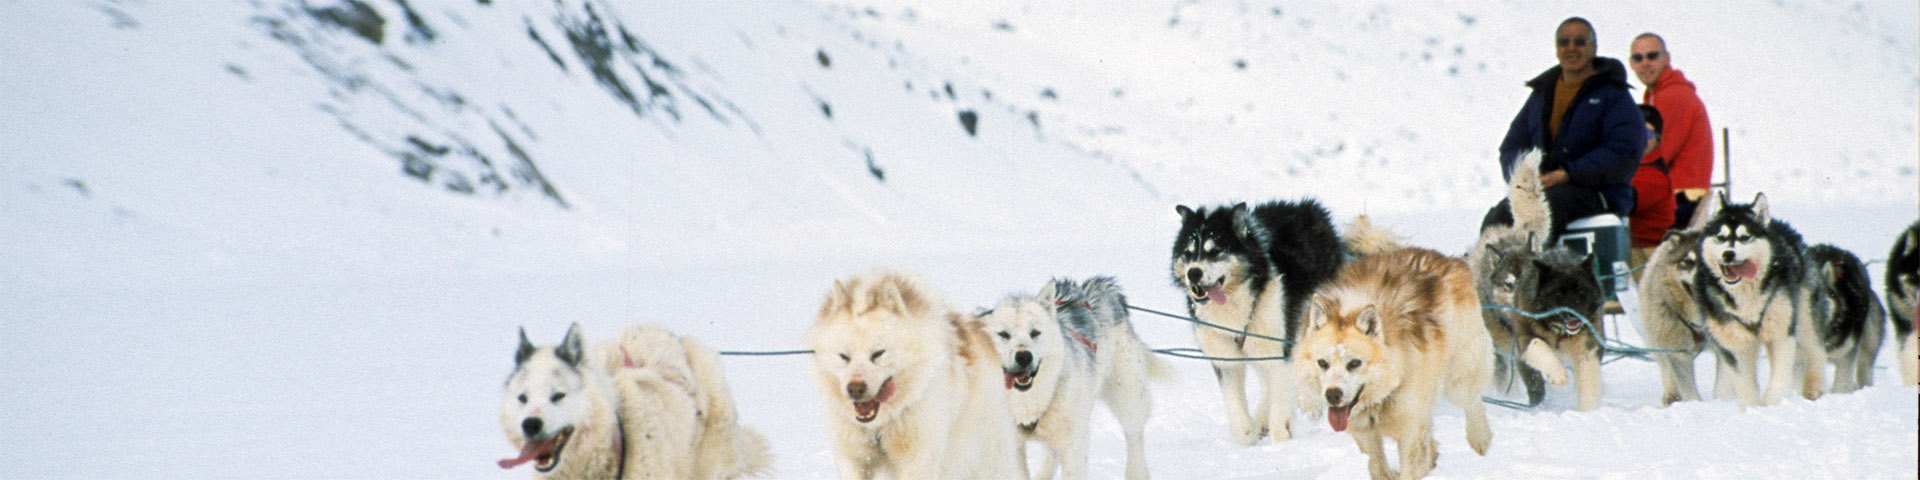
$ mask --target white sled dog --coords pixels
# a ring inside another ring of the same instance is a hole
[[[836,281],[828,293],[806,340],[814,355],[814,369],[827,412],[841,478],[871,479],[885,472],[897,479],[1006,479],[1026,477],[1025,465],[1019,462],[1020,439],[1010,412],[1004,378],[991,342],[975,320],[950,310],[913,276],[885,271]]]
[[[1096,397],[1105,403],[1123,428],[1127,448],[1126,477],[1137,480],[1149,478],[1144,456],[1143,430],[1152,409],[1147,380],[1168,377],[1168,368],[1138,339],[1129,322],[1126,300],[1111,277],[1100,276],[1078,285],[1067,279],[1050,280],[1036,295],[1014,294],[977,316],[999,355],[1014,418],[1026,438],[1042,441],[1049,450],[1037,479],[1051,479],[1057,467],[1064,479],[1086,479],[1091,415]]]
[[[1482,321],[1474,285],[1465,262],[1429,250],[1408,248],[1365,257],[1346,267],[1336,279],[1313,294],[1306,331],[1302,333],[1291,370],[1303,388],[1303,401],[1325,406],[1328,422],[1335,431],[1350,431],[1359,449],[1369,457],[1368,466],[1373,479],[1419,479],[1436,466],[1438,448],[1432,433],[1433,409],[1442,395],[1465,412],[1467,444],[1478,454],[1485,455],[1492,439],[1480,397],[1493,372],[1492,343]],[[1383,435],[1396,439],[1400,472],[1391,471],[1384,454]]]
[[[515,369],[505,384],[500,420],[509,440],[520,452],[517,457],[498,462],[505,469],[533,461],[537,479],[728,479],[765,473],[772,461],[765,440],[759,433],[737,424],[735,409],[716,354],[691,338],[679,337],[654,324],[627,327],[616,340],[585,347],[579,325],[574,323],[558,346],[535,347],[521,330]]]
[[[1817,399],[1825,390],[1826,352],[1812,316],[1813,272],[1804,261],[1805,247],[1800,235],[1783,221],[1770,217],[1765,194],[1757,194],[1752,204],[1732,204],[1722,197],[1722,206],[1704,225],[1705,236],[1698,247],[1702,265],[1697,269],[1694,284],[1719,361],[1732,372],[1735,393],[1741,406],[1776,404],[1788,394],[1795,372],[1799,372],[1802,396]],[[1763,345],[1767,348],[1770,378],[1764,393],[1758,392],[1757,373],[1758,352]]]
[[[1660,370],[1663,388],[1661,399],[1663,406],[1680,401],[1698,401],[1702,399],[1695,377],[1694,360],[1708,345],[1706,318],[1694,294],[1696,273],[1700,266],[1699,245],[1705,234],[1703,228],[1706,221],[1717,208],[1718,196],[1708,196],[1684,229],[1668,233],[1650,255],[1638,279],[1640,329],[1650,349],[1671,351],[1652,354]],[[1731,373],[1723,368],[1716,373],[1716,397],[1732,398]]]

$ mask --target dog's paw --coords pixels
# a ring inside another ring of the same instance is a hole
[[[1568,374],[1562,369],[1552,369],[1541,371],[1543,379],[1549,383],[1556,386],[1565,385],[1569,382]]]
[[[1662,406],[1669,406],[1682,400],[1681,395],[1676,391],[1668,391],[1663,394],[1661,401],[1662,401]]]
[[[1243,427],[1232,428],[1230,432],[1236,442],[1243,446],[1251,446],[1256,445],[1265,433],[1262,429],[1251,425]]]
[[[1284,421],[1272,423],[1264,431],[1272,442],[1281,442],[1291,439],[1290,426]]]

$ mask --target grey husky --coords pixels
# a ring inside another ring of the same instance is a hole
[[[1142,435],[1152,407],[1147,380],[1168,377],[1168,369],[1135,334],[1128,318],[1125,298],[1111,277],[1094,277],[1080,284],[1060,278],[1047,282],[1036,295],[1015,294],[976,316],[993,343],[1003,369],[1012,415],[1025,439],[1042,441],[1048,454],[1037,478],[1051,478],[1056,469],[1067,479],[1086,479],[1092,408],[1096,398],[1104,402],[1122,427],[1126,444],[1126,478],[1138,480],[1148,479]]]
[[[1873,291],[1863,263],[1853,253],[1829,244],[1821,244],[1807,249],[1807,260],[1813,264],[1815,292],[1812,298],[1813,318],[1829,360],[1835,367],[1831,393],[1847,393],[1872,384],[1872,369],[1885,333],[1885,312]]]
[[[1530,153],[1517,162],[1508,191],[1508,204],[1515,221],[1509,225],[1493,225],[1486,228],[1466,256],[1483,307],[1482,316],[1497,351],[1505,354],[1496,364],[1495,383],[1510,386],[1516,376],[1524,385],[1530,406],[1543,401],[1546,383],[1560,385],[1568,382],[1562,357],[1572,361],[1580,411],[1598,407],[1601,391],[1599,361],[1602,333],[1599,320],[1604,297],[1588,263],[1591,259],[1559,247],[1549,247],[1551,216],[1538,176],[1539,155]],[[1579,315],[1558,314],[1537,318],[1511,309],[1540,314],[1562,307]]]
[[[1889,254],[1883,287],[1887,298],[1886,305],[1896,332],[1895,338],[1899,345],[1899,357],[1902,385],[1910,386],[1920,382],[1920,340],[1916,333],[1916,322],[1920,317],[1920,304],[1916,304],[1916,296],[1920,294],[1920,221],[1916,221],[1900,235]]]
[[[1593,274],[1590,255],[1576,253],[1563,247],[1553,247],[1534,254],[1511,254],[1496,260],[1496,282],[1511,290],[1514,310],[1497,310],[1488,328],[1494,347],[1518,358],[1516,362],[1497,362],[1496,382],[1509,384],[1512,373],[1520,373],[1526,382],[1529,404],[1537,405],[1544,397],[1544,388],[1534,378],[1556,385],[1565,385],[1568,380],[1562,358],[1571,361],[1579,411],[1597,409],[1602,392],[1600,373],[1602,325],[1600,321],[1604,299],[1598,280]]]
[[[1801,394],[1808,399],[1818,398],[1825,389],[1824,371],[1826,353],[1812,318],[1811,299],[1815,283],[1805,257],[1805,247],[1800,235],[1785,222],[1770,216],[1766,196],[1758,193],[1751,204],[1732,204],[1722,197],[1723,207],[1703,226],[1705,235],[1698,248],[1702,265],[1696,271],[1694,286],[1714,342],[1718,361],[1732,373],[1734,390],[1741,406],[1776,404],[1788,394],[1796,371],[1800,377]],[[1756,363],[1761,346],[1767,348],[1770,377],[1764,392],[1759,392]]]
[[[1696,275],[1701,263],[1699,245],[1705,236],[1704,225],[1718,206],[1718,196],[1708,196],[1683,229],[1669,232],[1651,254],[1638,279],[1640,331],[1651,349],[1666,351],[1653,354],[1653,359],[1660,369],[1663,387],[1661,399],[1663,406],[1679,401],[1698,401],[1702,399],[1695,379],[1694,360],[1708,345],[1706,317],[1694,295]],[[1722,369],[1716,376],[1716,396],[1723,398],[1732,397],[1731,373]]]

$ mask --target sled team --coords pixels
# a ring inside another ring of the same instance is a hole
[[[1693,88],[1666,64],[1664,40],[1649,33],[1635,38],[1632,69],[1649,88],[1648,103],[1669,105],[1670,145],[1659,151],[1660,115],[1636,113],[1622,61],[1595,57],[1592,24],[1574,16],[1556,30],[1556,66],[1527,84],[1534,90],[1500,148],[1508,193],[1461,257],[1421,248],[1361,217],[1339,229],[1316,200],[1174,207],[1182,222],[1173,242],[1168,274],[1183,294],[1198,346],[1213,369],[1225,405],[1227,437],[1241,445],[1285,441],[1304,431],[1295,418],[1311,418],[1352,436],[1374,478],[1420,479],[1439,464],[1432,414],[1441,397],[1464,411],[1466,445],[1483,456],[1493,444],[1482,399],[1488,389],[1524,394],[1528,406],[1541,404],[1547,384],[1572,386],[1579,411],[1600,407],[1607,293],[1591,252],[1571,250],[1555,241],[1575,219],[1604,212],[1626,217],[1635,200],[1690,202],[1650,209],[1679,223],[1652,248],[1636,277],[1638,327],[1661,374],[1663,404],[1701,399],[1692,365],[1702,352],[1715,362],[1714,396],[1746,406],[1771,405],[1795,393],[1807,399],[1866,387],[1890,317],[1904,386],[1917,383],[1916,291],[1920,289],[1920,221],[1904,229],[1886,260],[1884,303],[1873,293],[1866,264],[1849,252],[1828,244],[1808,246],[1794,228],[1772,214],[1764,194],[1740,204],[1681,185],[1681,168],[1661,158],[1641,165],[1639,151],[1674,153],[1704,147],[1710,167],[1710,144],[1683,140],[1678,130],[1707,128],[1700,106],[1672,104],[1668,88]],[[1153,404],[1147,383],[1168,377],[1169,368],[1134,334],[1127,299],[1111,277],[1053,281],[963,314],[911,273],[883,270],[833,280],[806,339],[841,479],[1086,478],[1094,404],[1104,404],[1122,427],[1127,479],[1147,479],[1143,434]],[[771,460],[766,439],[739,421],[715,352],[654,325],[632,326],[610,341],[588,344],[576,324],[556,346],[536,347],[523,332],[502,400],[501,423],[518,454],[499,463],[505,469],[531,463],[537,477],[560,479],[720,479],[769,474]],[[1635,168],[1657,168],[1663,183],[1670,165],[1675,179],[1639,196]],[[1028,441],[1044,446],[1040,471],[1028,472]],[[1385,438],[1394,439],[1396,461],[1387,458]]]
[[[1441,397],[1463,410],[1469,448],[1484,456],[1493,441],[1481,399],[1484,391],[1523,387],[1530,406],[1540,403],[1545,384],[1575,383],[1579,411],[1599,406],[1602,296],[1587,255],[1547,242],[1547,210],[1536,175],[1515,174],[1508,193],[1513,225],[1487,228],[1463,257],[1405,245],[1405,240],[1360,216],[1338,233],[1327,210],[1312,200],[1174,208],[1181,218],[1169,269],[1193,319],[1196,342],[1211,362],[1228,414],[1227,435],[1243,445],[1290,439],[1299,410],[1353,436],[1374,478],[1421,478],[1438,464],[1432,412]],[[1093,404],[1103,403],[1123,427],[1126,478],[1146,479],[1143,432],[1152,404],[1147,382],[1168,378],[1170,369],[1133,333],[1126,298],[1112,278],[1057,279],[969,313],[955,310],[912,273],[881,270],[834,280],[806,337],[841,478],[860,478],[1086,478]],[[1809,247],[1787,223],[1771,215],[1764,194],[1746,204],[1709,200],[1684,227],[1667,235],[1638,276],[1639,327],[1662,374],[1662,404],[1700,399],[1692,366],[1701,352],[1715,359],[1715,395],[1746,406],[1769,405],[1795,393],[1807,399],[1866,387],[1890,318],[1904,385],[1916,384],[1915,295],[1920,289],[1920,221],[1900,233],[1887,259],[1885,304],[1872,292],[1864,263],[1844,250],[1825,244]],[[771,459],[765,438],[738,422],[717,355],[702,344],[654,325],[633,325],[609,341],[589,344],[576,324],[556,346],[535,346],[522,331],[499,417],[517,456],[499,462],[503,469],[531,463],[537,477],[558,479],[729,478],[769,474]],[[1026,441],[1038,441],[1046,454],[1039,472],[1027,472]],[[1251,408],[1248,402],[1247,370],[1259,381]],[[1393,438],[1398,461],[1389,463],[1382,438]],[[1767,382],[1756,376],[1764,348]],[[1516,168],[1538,168],[1530,157]]]

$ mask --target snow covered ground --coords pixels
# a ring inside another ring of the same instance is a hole
[[[550,343],[573,321],[600,335],[633,321],[657,321],[727,351],[796,349],[831,279],[885,264],[919,271],[957,307],[982,305],[1055,276],[1116,275],[1135,304],[1172,312],[1181,298],[1165,274],[1177,203],[1321,197],[1341,221],[1365,212],[1424,247],[1462,251],[1482,210],[1499,195],[1491,148],[1524,95],[1519,83],[1552,63],[1547,40],[1560,17],[1584,14],[1600,27],[1600,55],[1622,57],[1634,32],[1661,31],[1734,145],[1736,195],[1760,191],[1813,242],[1833,242],[1871,260],[1884,257],[1896,230],[1916,218],[1920,37],[1912,2],[1616,2],[1590,9],[1561,3],[1219,2],[847,2],[196,2],[0,0],[0,212],[0,404],[10,457],[0,478],[525,478],[492,462],[511,453],[495,414],[518,327]],[[1915,478],[1916,387],[1895,386],[1889,347],[1872,389],[1744,411],[1722,400],[1660,408],[1653,364],[1627,359],[1606,366],[1603,409],[1571,413],[1571,391],[1555,388],[1537,411],[1491,410],[1495,444],[1486,458],[1466,450],[1457,409],[1440,410],[1438,478]],[[1147,430],[1149,468],[1160,478],[1364,478],[1364,460],[1349,438],[1321,425],[1288,442],[1239,448],[1226,438],[1218,393],[1204,363],[1172,359],[1179,376],[1154,387],[1155,415]],[[772,440],[777,478],[830,478],[835,472],[804,357],[726,358],[725,367],[744,421]],[[1115,478],[1123,464],[1118,426],[1097,413],[1093,477]],[[320,19],[358,4],[385,18],[378,43]],[[1191,346],[1187,325],[1141,314],[1137,328],[1153,347]]]

